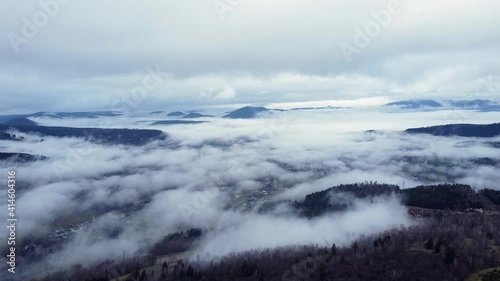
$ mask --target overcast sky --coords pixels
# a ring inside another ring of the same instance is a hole
[[[135,0],[57,0],[23,1],[8,0],[0,2],[0,89],[2,100],[0,111],[6,113],[52,110],[66,111],[73,110],[115,109],[126,103],[131,110],[141,110],[196,107],[204,105],[233,104],[253,104],[257,105],[324,100],[346,100],[366,98],[395,100],[413,98],[498,98],[500,89],[500,16],[500,2],[493,0],[390,1],[382,0],[337,1],[333,0]],[[145,79],[147,83],[146,95],[139,91]]]

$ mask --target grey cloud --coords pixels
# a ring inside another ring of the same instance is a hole
[[[131,90],[129,85],[146,66],[161,64],[163,73],[173,78],[151,94],[140,107],[146,108],[163,103],[167,105],[196,105],[224,103],[265,103],[280,101],[294,101],[332,99],[365,97],[379,95],[399,97],[410,96],[470,96],[476,88],[475,81],[490,76],[498,77],[498,52],[500,40],[496,31],[499,21],[495,13],[498,3],[490,0],[472,2],[456,1],[442,1],[438,4],[427,1],[413,2],[400,0],[404,8],[402,13],[394,16],[388,26],[348,63],[339,48],[341,42],[352,44],[358,27],[363,30],[366,24],[374,20],[373,14],[388,8],[386,2],[368,0],[354,3],[319,0],[309,2],[247,1],[233,10],[221,22],[212,6],[212,1],[150,1],[146,4],[132,1],[114,1],[104,4],[98,1],[71,2],[61,6],[57,14],[26,44],[21,44],[19,54],[14,53],[6,36],[2,37],[0,73],[0,89],[3,95],[14,97],[1,110],[33,110],[41,107],[47,110],[66,110],[110,107],[112,98]],[[0,25],[5,32],[21,33],[23,25],[22,17],[29,19],[42,9],[37,2],[23,3],[4,2],[1,10],[8,11],[0,21]],[[331,78],[346,77],[349,85],[323,84],[316,79],[299,84],[288,81],[277,87],[273,78],[283,73],[296,73],[308,77]],[[199,98],[208,87],[220,92],[228,88],[234,89],[235,95],[226,95],[230,101],[213,98]],[[228,77],[251,77],[258,82],[244,85]],[[199,77],[206,78],[204,83],[197,83],[191,79]],[[379,86],[373,87],[369,79],[380,80]]]

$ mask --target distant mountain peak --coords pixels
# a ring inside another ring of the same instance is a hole
[[[453,107],[468,110],[478,110],[484,112],[496,111],[500,111],[500,104],[494,101],[485,99],[474,99],[472,100],[458,100],[450,101],[450,105]]]
[[[421,100],[408,100],[393,102],[386,104],[386,106],[398,106],[401,108],[406,109],[410,109],[431,108],[437,108],[442,107],[444,106],[440,103],[436,101],[428,99],[425,99]]]
[[[466,108],[475,107],[480,107],[494,105],[496,104],[490,100],[482,99],[474,99],[472,100],[461,100],[451,101],[451,104],[456,107],[462,107]]]
[[[261,113],[270,111],[270,110],[264,107],[258,107],[247,106],[240,108],[229,113],[224,116],[224,118],[237,119],[249,119],[257,117],[257,115]]]
[[[183,118],[189,119],[198,118],[211,117],[215,117],[211,115],[205,115],[197,112],[193,112],[188,114],[187,114],[182,117]]]
[[[36,126],[39,124],[27,118],[23,117],[17,117],[19,118],[14,118],[9,120],[9,121],[3,123],[3,125],[22,126]]]
[[[167,112],[163,111],[153,111],[149,113],[151,115],[164,114]]]
[[[167,116],[172,117],[181,117],[186,115],[186,113],[181,111],[174,111],[176,112],[172,112],[168,114],[167,115]]]
[[[27,115],[27,117],[50,118],[56,119],[71,118],[89,118],[93,119],[101,117],[112,117],[121,116],[122,114],[121,112],[115,111],[84,111],[80,112],[38,112],[31,114]]]

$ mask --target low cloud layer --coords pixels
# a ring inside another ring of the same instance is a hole
[[[329,247],[334,243],[342,246],[347,245],[363,234],[376,233],[401,225],[408,225],[412,223],[406,213],[406,209],[402,206],[397,198],[381,198],[373,202],[357,201],[353,210],[337,215],[330,215],[311,220],[304,219],[288,216],[280,216],[245,214],[232,219],[235,223],[225,222],[226,216],[222,216],[220,224],[215,227],[214,232],[209,234],[201,243],[201,247],[195,252],[203,255],[208,253],[217,256],[246,251],[288,246],[293,245],[319,245]]]
[[[170,136],[164,141],[157,141],[141,147],[91,144],[80,139],[60,139],[27,135],[24,142],[0,141],[3,151],[41,154],[49,157],[45,161],[23,164],[1,163],[1,174],[14,167],[18,175],[18,240],[48,237],[60,225],[72,224],[79,228],[61,248],[45,260],[56,267],[122,257],[124,250],[127,257],[147,248],[170,233],[196,227],[209,230],[193,251],[216,256],[238,251],[302,244],[348,244],[360,235],[382,231],[396,224],[410,224],[405,211],[394,197],[371,202],[358,201],[352,210],[342,214],[322,217],[310,221],[294,217],[286,210],[264,214],[257,211],[264,202],[301,199],[307,194],[339,184],[366,181],[376,181],[408,187],[424,184],[455,182],[470,184],[476,189],[485,188],[498,189],[497,181],[500,167],[493,165],[470,165],[473,158],[500,159],[500,150],[488,144],[500,139],[449,138],[405,134],[400,131],[409,127],[461,122],[463,118],[472,123],[487,123],[499,119],[498,113],[486,113],[437,111],[433,112],[388,112],[384,109],[371,110],[344,109],[278,113],[252,120],[231,120],[212,118],[206,123],[192,125],[158,126]],[[41,124],[60,125],[98,125],[101,120],[51,119],[37,119]],[[115,126],[146,127],[142,121],[151,120],[150,115],[134,118],[117,116]],[[3,199],[0,208],[7,209]],[[2,228],[1,238],[8,234]],[[379,130],[367,133],[368,128]]]

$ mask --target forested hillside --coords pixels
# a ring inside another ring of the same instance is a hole
[[[152,268],[148,266],[154,262],[154,256],[126,260],[121,262],[105,262],[88,269],[75,267],[71,270],[51,275],[39,280],[50,281],[84,280],[91,281],[125,280],[144,281],[173,280],[280,280],[314,280],[373,281],[402,280],[409,281],[432,280],[463,280],[468,276],[482,269],[492,268],[500,264],[500,217],[496,215],[475,214],[471,215],[456,214],[429,220],[408,228],[402,227],[378,235],[362,238],[349,245],[337,245],[321,246],[315,245],[292,247],[269,250],[247,252],[209,261],[181,260],[172,264],[164,263]],[[487,273],[480,280],[491,280],[495,273]]]
[[[416,134],[429,134],[437,136],[451,136],[474,137],[492,137],[500,135],[500,123],[496,123],[494,124],[483,125],[467,124],[456,124],[436,126],[421,128],[414,128],[406,130],[407,133]]]
[[[453,184],[444,184],[428,186],[418,186],[413,188],[401,189],[398,186],[368,182],[345,185],[341,185],[307,195],[303,201],[297,201],[292,205],[303,215],[307,217],[315,217],[329,212],[344,211],[353,206],[355,199],[372,198],[380,196],[388,196],[392,194],[399,196],[403,204],[410,207],[416,207],[443,210],[463,211],[470,208],[485,208],[495,205],[500,205],[500,192],[488,189],[476,192],[469,185]]]
[[[26,125],[8,125],[0,124],[0,133],[4,133],[0,137],[8,140],[13,138],[6,135],[9,135],[5,131],[13,130],[29,134],[36,134],[42,136],[83,138],[89,141],[108,144],[141,145],[143,145],[151,141],[165,139],[166,135],[161,130],[135,129],[114,129],[92,128],[53,127]]]
[[[353,199],[358,198],[376,197],[377,196],[388,195],[399,192],[399,187],[395,185],[380,184],[369,182],[365,183],[360,183],[341,185],[307,195],[303,201],[295,202],[294,206],[305,216],[310,217],[318,216],[331,211],[342,211],[348,209],[353,203]]]

